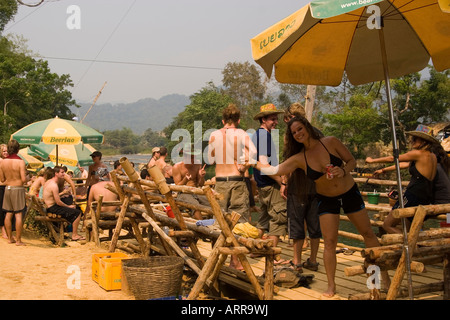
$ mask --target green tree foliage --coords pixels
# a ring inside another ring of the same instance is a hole
[[[159,133],[154,131],[150,128],[148,128],[143,134],[140,141],[141,141],[141,146],[145,148],[151,148],[157,146],[167,146],[168,140],[165,136],[163,136]]]
[[[14,17],[17,12],[18,8],[18,3],[14,0],[3,0],[1,1],[0,2],[0,34],[3,32],[4,28],[9,21]]]
[[[124,128],[121,130],[111,130],[103,132],[105,144],[102,148],[111,148],[115,149],[118,153],[123,154],[132,154],[141,152],[144,148],[140,145],[141,137],[134,134],[130,128]]]
[[[2,129],[0,129],[0,138],[2,141],[9,140],[9,135],[19,129],[33,122],[46,119],[57,116],[61,118],[70,119],[75,115],[70,111],[69,106],[73,105],[77,106],[70,93],[66,88],[72,86],[72,82],[69,75],[60,75],[52,73],[48,65],[47,61],[33,59],[23,48],[23,43],[15,43],[3,36],[0,40],[0,102],[2,109],[0,120],[2,124]]]

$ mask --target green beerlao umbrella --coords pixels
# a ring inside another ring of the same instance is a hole
[[[84,166],[88,166],[94,163],[93,162],[91,156],[92,152],[97,151],[91,145],[82,143],[75,145],[59,145],[56,151],[56,145],[52,145],[43,143],[36,145],[30,145],[30,150],[44,159],[50,158],[49,160],[59,164],[69,166],[76,167],[77,165]],[[57,155],[58,157],[58,162],[56,160]],[[58,156],[56,153],[58,151]]]
[[[57,117],[56,118],[39,121],[28,125],[12,134],[10,139],[15,139],[21,144],[38,144],[41,142],[48,144],[60,145],[65,144],[79,144],[80,142],[87,143],[103,143],[103,135],[97,131],[83,124],[70,120],[61,119]]]
[[[103,135],[97,131],[83,124],[70,120],[61,119],[57,117],[56,118],[39,121],[28,125],[12,134],[10,139],[15,139],[21,144],[38,144],[41,142],[52,145],[56,145],[56,164],[58,164],[58,145],[76,145],[81,143],[103,143]]]

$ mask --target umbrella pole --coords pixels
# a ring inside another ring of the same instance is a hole
[[[56,166],[58,166],[58,146],[56,143]]]
[[[387,64],[387,57],[385,43],[384,38],[383,25],[379,30],[379,35],[383,64],[385,79],[386,94],[388,103],[389,115],[392,137],[394,161],[395,166],[396,170],[396,174],[398,189],[398,193],[400,208],[404,208],[403,194],[401,177],[399,159],[399,151],[396,134],[396,130],[394,114],[393,110],[391,93],[389,72]],[[404,241],[403,246],[405,251],[406,261],[406,267],[408,278],[408,285],[409,297],[411,300],[414,298],[413,291],[411,271],[411,267],[410,266],[411,262],[410,249],[408,243],[408,236],[406,222],[406,218],[401,218],[403,237]]]

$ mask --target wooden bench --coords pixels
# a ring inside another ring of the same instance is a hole
[[[70,224],[70,222],[63,218],[59,217],[55,215],[47,214],[46,207],[42,199],[38,198],[34,195],[27,194],[27,201],[30,208],[36,210],[39,214],[34,217],[35,220],[43,222],[49,231],[51,236],[59,246],[62,246],[64,242],[64,228],[66,224]]]

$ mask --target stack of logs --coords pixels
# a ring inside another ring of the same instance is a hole
[[[235,255],[244,267],[245,275],[242,271],[241,278],[245,278],[251,285],[254,294],[260,299],[268,300],[273,299],[274,286],[272,277],[267,277],[263,280],[257,279],[245,255],[252,253],[266,257],[265,274],[273,274],[273,260],[278,259],[282,249],[274,246],[271,240],[254,239],[236,235],[231,232],[241,215],[234,212],[230,214],[222,211],[214,193],[210,187],[197,188],[182,186],[167,185],[161,171],[156,167],[150,168],[149,172],[154,181],[141,180],[125,157],[119,160],[127,177],[112,173],[112,177],[115,187],[109,189],[119,195],[120,201],[106,204],[120,206],[120,212],[112,213],[102,213],[102,200],[93,203],[91,210],[91,220],[88,225],[91,229],[95,243],[100,246],[99,230],[107,222],[101,219],[107,216],[114,219],[107,223],[107,227],[114,225],[114,233],[111,238],[109,251],[113,252],[117,247],[127,247],[126,251],[140,249],[141,255],[148,255],[151,248],[155,248],[151,235],[157,233],[159,244],[165,249],[161,252],[168,255],[178,255],[184,259],[187,266],[199,275],[187,299],[196,299],[203,288],[217,296],[218,290],[217,280],[229,255]],[[199,226],[188,218],[184,218],[180,211],[179,206],[199,210],[213,216],[218,224],[217,228]],[[206,195],[211,206],[197,206],[179,201],[172,196],[172,192],[183,192]],[[121,230],[124,223],[129,222],[133,227],[133,233],[139,245],[128,245],[118,241]],[[206,260],[201,256],[196,245],[197,238],[207,238],[213,241],[214,245],[210,255]],[[151,205],[150,202],[156,203],[163,202],[170,205],[176,218],[171,218],[163,211],[156,209],[157,205]],[[149,228],[148,239],[143,238],[137,223],[146,221]],[[180,247],[174,239],[182,237],[188,240],[190,250]],[[168,235],[161,226],[166,226],[172,229]],[[153,192],[156,188],[159,193]]]
[[[373,269],[369,267],[374,265],[378,267],[380,271],[396,270],[388,291],[387,293],[383,293],[376,289],[372,289],[369,293],[351,295],[348,299],[355,300],[361,300],[380,299],[393,300],[399,297],[407,297],[412,295],[418,295],[433,292],[444,291],[443,298],[447,300],[450,298],[450,228],[443,228],[420,231],[424,220],[427,215],[433,216],[444,213],[450,212],[450,204],[444,205],[434,205],[414,207],[393,210],[393,216],[396,218],[405,218],[414,217],[407,238],[407,244],[404,243],[404,239],[402,234],[387,234],[382,236],[381,240],[382,246],[378,247],[367,248],[361,251],[361,254],[364,259],[364,264],[359,266],[349,267],[345,268],[345,275],[350,276],[367,273],[370,276]],[[410,271],[414,273],[419,273],[426,272],[426,265],[431,265],[443,263],[443,281],[412,287],[412,291],[407,288],[400,288],[406,268],[406,261],[408,261],[406,254],[405,248],[408,247],[410,266]]]

